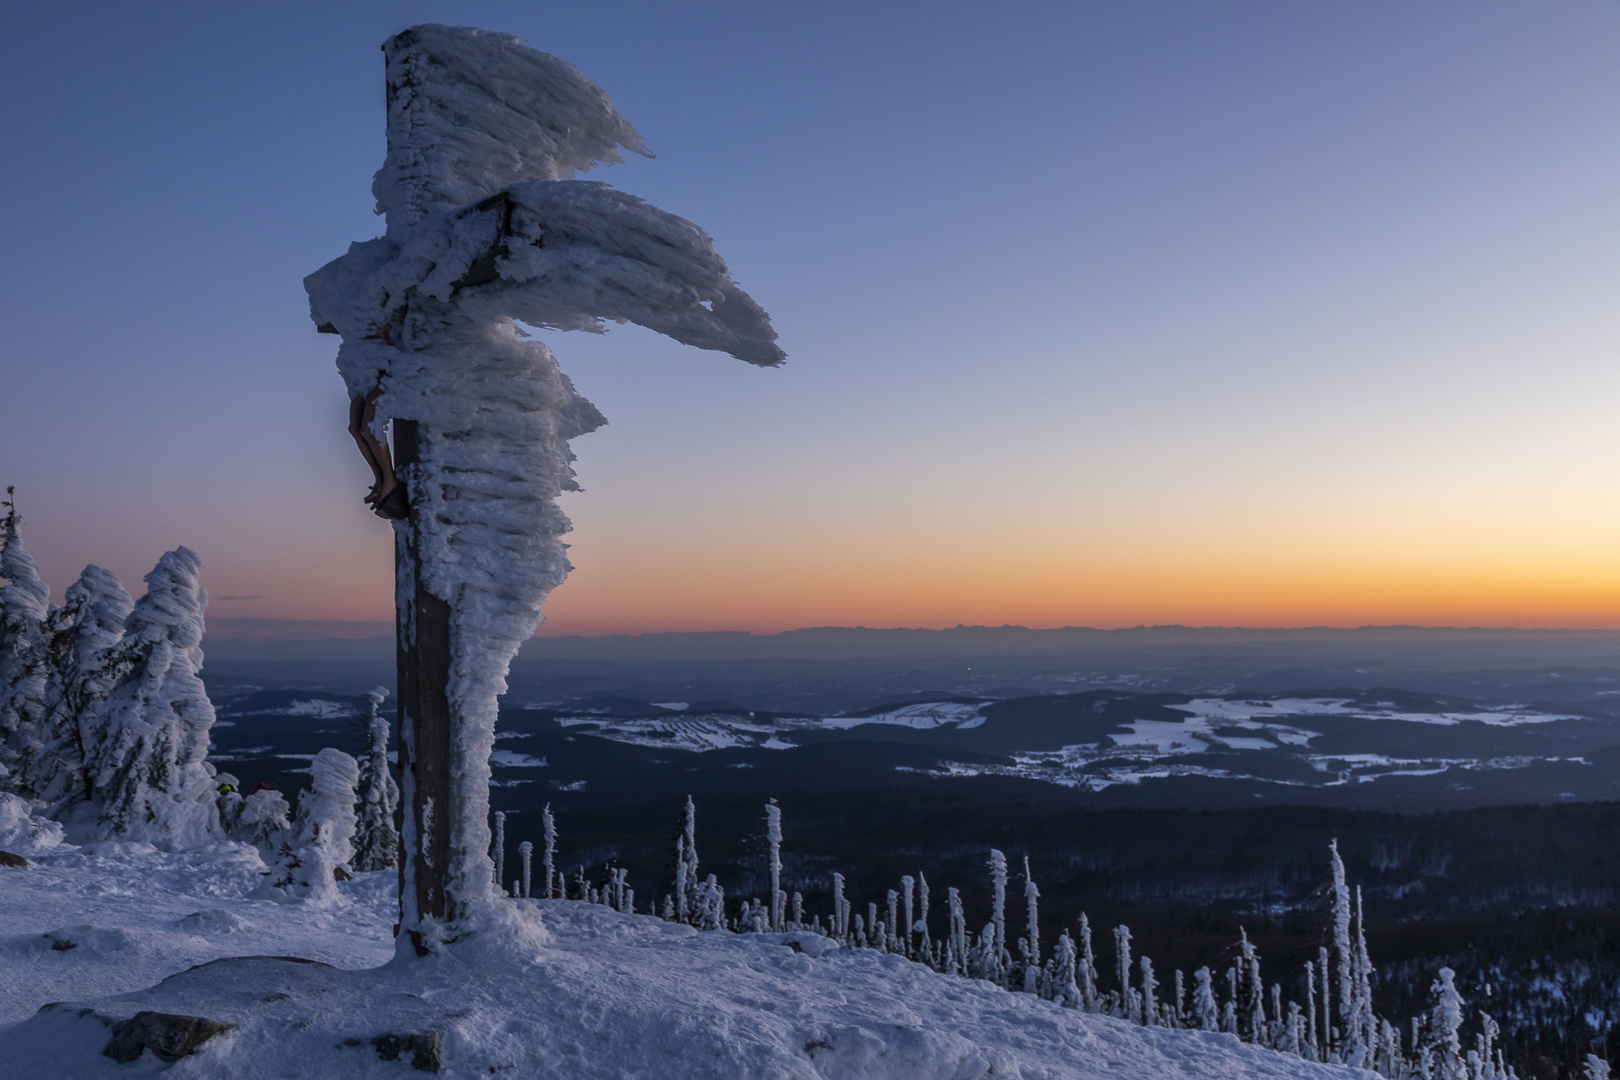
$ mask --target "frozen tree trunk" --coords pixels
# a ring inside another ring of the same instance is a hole
[[[1334,1035],[1332,1022],[1331,989],[1332,985],[1329,970],[1329,953],[1327,947],[1323,946],[1318,949],[1318,973],[1321,996],[1321,1014],[1319,1054],[1319,1060],[1325,1062],[1329,1061],[1334,1050]]]
[[[844,893],[845,880],[842,874],[834,872],[832,876],[832,886],[834,910],[833,915],[833,936],[841,942],[847,943],[849,938],[850,907]]]
[[[932,965],[933,961],[933,944],[928,926],[930,910],[930,898],[929,887],[924,874],[918,873],[918,902],[916,927],[920,933],[917,952]]]
[[[785,931],[785,898],[781,888],[781,810],[772,798],[766,806],[767,838],[769,849],[770,895],[770,929],[776,932]]]
[[[947,971],[952,974],[965,975],[968,949],[965,914],[958,890],[953,887],[947,890],[949,917],[949,959],[947,963]]]
[[[519,852],[521,861],[522,873],[519,891],[519,895],[524,898],[529,898],[531,894],[531,874],[533,843],[524,840],[519,846]]]

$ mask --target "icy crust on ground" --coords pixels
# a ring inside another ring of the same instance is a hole
[[[1296,1080],[1372,1075],[1308,1062],[1239,1043],[1229,1035],[1139,1027],[934,972],[893,955],[840,949],[815,936],[700,933],[686,926],[572,901],[501,901],[473,919],[490,932],[441,956],[396,961],[362,971],[264,956],[346,961],[332,946],[332,924],[267,919],[264,907],[221,898],[196,915],[170,916],[191,902],[160,894],[152,910],[126,895],[118,922],[104,900],[97,913],[104,923],[74,950],[59,952],[31,933],[0,939],[11,971],[22,949],[36,965],[106,971],[109,991],[157,980],[148,956],[159,925],[171,941],[187,934],[203,944],[171,960],[160,984],[115,997],[98,997],[85,977],[70,995],[6,985],[10,1017],[50,1000],[75,999],[0,1030],[0,1075],[68,1077],[147,1075],[163,1067],[150,1054],[125,1067],[102,1055],[112,1023],[144,1010],[198,1016],[238,1025],[173,1066],[172,1076],[201,1078],[356,1078],[413,1076],[406,1061],[381,1062],[370,1041],[380,1035],[442,1031],[442,1077],[530,1076],[843,1080],[1184,1077]],[[80,883],[92,866],[33,871]],[[215,955],[260,955],[184,970]],[[269,913],[318,919],[320,913],[272,906]],[[350,911],[362,926],[381,904]],[[126,958],[134,958],[140,979],[125,977]],[[550,933],[534,932],[541,913]]]
[[[210,852],[163,853],[146,844],[110,842],[77,848],[63,847],[44,855],[29,854],[29,868],[0,870],[0,1015],[0,1026],[23,1020],[48,1001],[91,998],[145,988],[188,967],[225,956],[290,953],[350,968],[374,967],[395,954],[391,926],[398,914],[395,871],[361,874],[337,885],[343,900],[333,907],[248,898],[267,879],[259,854],[247,845],[223,842]],[[8,1074],[4,1051],[0,1051],[0,1076],[56,1076],[51,1070]],[[74,948],[51,948],[70,941]]]

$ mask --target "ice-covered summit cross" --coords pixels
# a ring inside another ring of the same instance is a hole
[[[620,149],[645,154],[640,137],[601,90],[567,62],[526,47],[515,36],[424,24],[387,41],[388,155],[372,186],[388,229],[305,279],[317,328],[343,336],[337,360],[351,399],[351,430],[373,470],[372,508],[397,522],[401,760],[407,807],[402,923],[420,950],[456,934],[455,926],[495,892],[488,856],[488,757],[509,661],[541,621],[541,603],[570,570],[561,537],[570,527],[554,498],[574,486],[568,440],[604,424],[601,414],[575,390],[545,346],[527,339],[514,320],[546,328],[600,331],[604,320],[635,322],[686,343],[766,367],[783,362],[767,314],[736,285],[703,229],[605,185],[568,178],[596,164],[620,161]]]

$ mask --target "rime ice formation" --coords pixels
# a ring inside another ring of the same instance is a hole
[[[488,780],[496,710],[510,660],[541,621],[541,603],[571,570],[560,538],[571,526],[553,500],[574,485],[568,441],[605,423],[600,413],[575,391],[546,346],[527,340],[513,319],[556,329],[600,330],[604,320],[636,322],[689,344],[771,367],[784,359],[765,312],[734,284],[708,236],[695,225],[601,184],[566,179],[596,164],[619,161],[619,148],[645,154],[639,136],[601,90],[566,62],[528,48],[509,35],[427,24],[404,32],[385,44],[389,86],[389,154],[372,187],[388,230],[306,278],[314,323],[343,337],[337,361],[351,397],[375,402],[370,431],[380,444],[392,419],[415,422],[417,461],[400,471],[410,497],[411,521],[395,525],[415,567],[401,569],[400,600],[406,633],[414,633],[414,589],[420,586],[450,606],[451,807],[433,809],[437,825],[450,829],[447,891],[468,905],[497,896],[489,857]],[[407,814],[406,845],[417,842]]]
[[[37,771],[33,786],[53,817],[69,804],[89,797],[83,769],[87,742],[96,715],[110,691],[129,666],[117,649],[134,602],[114,573],[89,564],[66,593],[63,606],[52,610],[42,629],[53,677],[49,680],[45,713],[40,727],[45,741],[44,767]]]
[[[129,614],[119,652],[128,669],[86,731],[85,772],[99,810],[97,828],[102,835],[172,846],[197,846],[219,836],[219,814],[213,798],[213,767],[204,761],[215,716],[199,675],[207,593],[198,582],[200,558],[182,546],[165,554],[145,579],[148,589]]]
[[[353,861],[355,869],[362,871],[381,870],[398,864],[400,838],[393,819],[399,805],[399,789],[393,778],[388,756],[389,723],[377,713],[387,694],[386,688],[378,687],[367,693],[369,709],[368,724],[369,749],[359,766],[359,783],[357,789],[358,808]]]
[[[356,829],[356,789],[359,782],[359,765],[352,756],[332,748],[323,748],[311,761],[312,785],[301,797],[298,819],[300,868],[294,877],[293,885],[313,902],[330,904],[338,899],[335,872],[349,865],[355,854],[352,844]]]
[[[31,773],[43,747],[40,730],[47,692],[42,625],[49,612],[49,589],[39,576],[37,566],[20,541],[14,509],[5,515],[0,552],[0,576],[6,583],[0,587],[0,786],[30,800],[34,798]]]

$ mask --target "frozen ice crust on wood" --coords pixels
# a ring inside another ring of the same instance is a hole
[[[386,44],[389,150],[372,187],[388,231],[306,278],[314,323],[343,337],[337,360],[353,404],[364,402],[378,456],[391,421],[409,421],[413,435],[408,463],[397,471],[409,494],[409,521],[400,521],[402,650],[408,657],[416,647],[416,606],[448,606],[448,789],[438,806],[417,798],[408,774],[406,800],[420,810],[421,828],[407,814],[405,844],[426,861],[430,829],[448,829],[448,855],[422,881],[444,874],[445,912],[456,921],[498,895],[489,857],[488,780],[497,704],[512,657],[541,621],[541,604],[571,570],[561,538],[571,527],[554,499],[575,486],[569,440],[606,422],[560,370],[549,348],[527,339],[515,319],[550,328],[600,331],[605,321],[638,323],[696,347],[721,351],[758,366],[775,366],[784,359],[765,311],[735,285],[708,235],[695,225],[601,184],[568,179],[595,164],[617,162],[621,150],[645,154],[640,137],[600,88],[568,64],[504,34],[425,24],[397,35]],[[428,941],[428,934],[407,897],[402,924]]]

